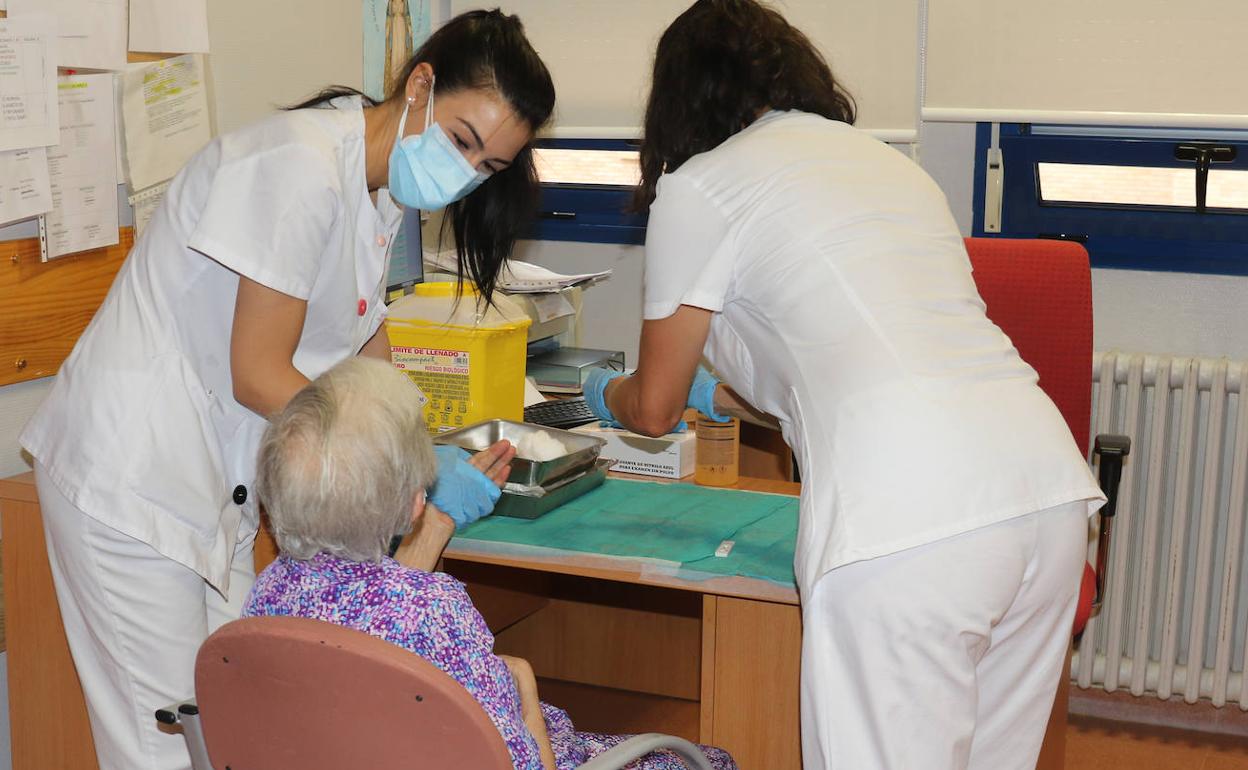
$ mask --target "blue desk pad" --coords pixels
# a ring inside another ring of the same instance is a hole
[[[626,557],[657,559],[679,563],[684,570],[713,575],[738,575],[769,580],[787,585],[794,584],[793,561],[798,518],[797,497],[704,487],[687,484],[665,484],[608,479],[602,486],[533,520],[489,516],[456,533],[457,538],[550,548]],[[725,539],[735,543],[727,557],[714,556]]]

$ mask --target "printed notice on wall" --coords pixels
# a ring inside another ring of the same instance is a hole
[[[124,73],[123,100],[126,158],[132,190],[143,190],[173,177],[191,156],[211,139],[211,125],[205,85],[203,57],[191,54],[132,67]]]
[[[52,201],[46,147],[0,152],[0,225],[46,213],[52,209]]]
[[[119,243],[116,165],[113,153],[115,135],[112,73],[60,77],[57,86],[61,118],[60,143],[48,149],[48,161],[53,209],[39,220],[44,260]]]
[[[49,13],[55,18],[57,40],[55,64],[61,67],[117,70],[124,68],[127,58],[127,0],[8,0],[8,12],[11,19],[21,19],[34,13]]]
[[[59,141],[56,93],[56,76],[54,22],[50,16],[39,15],[21,19],[0,19],[0,151],[53,145]]]

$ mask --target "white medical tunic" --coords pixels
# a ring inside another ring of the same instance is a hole
[[[233,399],[229,344],[239,275],[307,302],[306,318],[292,364],[311,379],[360,349],[384,321],[383,286],[390,244],[402,216],[384,189],[372,203],[366,181],[363,113],[358,98],[343,97],[330,108],[284,112],[214,140],[194,156],[172,182],[163,203],[123,265],[104,303],[59,372],[51,392],[20,438],[69,501],[104,524],[153,546],[159,553],[190,568],[224,593],[236,541],[256,528],[255,494],[236,504],[236,487],[251,489],[259,440],[267,422]]]
[[[820,576],[836,567],[897,552],[1063,503],[1088,499],[1090,514],[1103,498],[1064,420],[1003,332],[986,317],[961,237],[938,186],[909,158],[851,126],[808,114],[771,112],[709,152],[698,155],[660,179],[650,214],[645,257],[644,318],[664,319],[683,304],[714,311],[704,354],[722,378],[752,405],[778,418],[802,474],[801,512],[795,564],[799,585],[806,595]]]

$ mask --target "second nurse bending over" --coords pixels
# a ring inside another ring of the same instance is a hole
[[[1004,334],[986,318],[962,240],[940,188],[909,158],[853,127],[854,106],[810,41],[774,11],[749,0],[701,0],[672,23],[659,42],[641,149],[641,202],[649,206],[642,329],[637,373],[628,379],[597,373],[585,390],[601,416],[653,435],[671,429],[688,403],[707,413],[751,414],[735,398],[776,419],[801,469],[802,488],[795,568],[803,607],[801,735],[805,768],[996,769],[1034,767],[1065,656],[1086,544],[1087,517],[1104,500],[1063,419]],[[703,353],[733,390],[695,373]]]
[[[252,546],[258,518],[252,483],[265,417],[277,413],[306,383],[346,357],[358,354],[390,359],[382,296],[389,250],[404,207],[447,210],[462,270],[488,298],[499,270],[535,206],[537,190],[529,143],[553,110],[554,92],[548,72],[528,42],[517,18],[475,11],[448,21],[417,51],[394,92],[380,105],[342,89],[218,138],[195,155],[173,181],[163,203],[125,262],[106,300],[63,367],[49,397],[22,434],[22,443],[34,456],[54,581],[74,663],[82,683],[102,770],[184,768],[190,766],[181,738],[157,732],[151,709],[191,693],[195,651],[211,630],[236,616],[254,578]],[[500,443],[474,466],[446,457],[431,495],[440,508],[463,522],[490,510],[513,450]]]

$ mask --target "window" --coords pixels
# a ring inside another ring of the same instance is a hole
[[[644,244],[647,216],[627,211],[639,179],[638,151],[634,143],[624,140],[549,139],[539,141],[535,153],[535,162],[542,188],[539,216],[533,237],[537,239],[629,244]]]
[[[637,150],[585,149],[550,147],[538,147],[535,152],[535,161],[539,177],[543,183],[571,185],[617,187],[636,187],[640,181],[639,154]]]
[[[991,125],[978,125],[975,179],[974,231],[977,236],[1050,237],[1078,240],[1087,246],[1093,266],[1186,272],[1248,275],[1248,132],[1086,128],[1008,124],[1000,125],[1000,216],[995,218],[994,171],[990,171]]]

